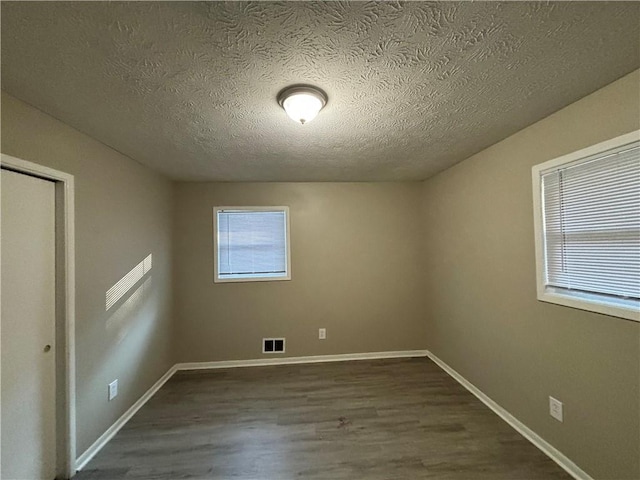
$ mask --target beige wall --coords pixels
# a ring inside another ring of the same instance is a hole
[[[536,301],[530,166],[640,127],[639,71],[634,73],[423,183],[296,183],[280,184],[170,183],[156,174],[94,140],[6,94],[2,93],[2,152],[68,172],[76,177],[78,451],[79,455],[175,362],[261,358],[260,339],[267,336],[286,336],[288,356],[315,355],[428,348],[596,478],[640,478],[640,324]],[[218,205],[289,205],[291,217],[292,281],[213,284],[212,207]],[[150,252],[154,257],[152,279],[137,301],[117,304],[115,312],[104,312],[104,292]],[[562,425],[547,415],[549,394],[565,403],[565,421]],[[106,383],[117,377],[120,381],[120,396],[113,402],[106,402]],[[317,328],[327,327],[328,340],[317,340]],[[174,324],[170,312],[172,295],[175,301]]]
[[[640,478],[640,323],[536,301],[531,171],[533,165],[640,128],[640,75],[637,71],[518,133],[425,182],[423,194],[425,284],[422,291],[427,298],[427,347],[484,392],[565,454],[595,478],[623,479]],[[559,423],[548,415],[549,394],[564,402],[565,423]]]
[[[286,337],[286,356],[297,356],[418,349],[424,347],[424,326],[420,301],[419,231],[420,183],[375,184],[289,183],[238,184],[226,183],[178,183],[176,189],[174,241],[177,357],[181,362],[260,358],[262,337]],[[285,205],[290,207],[292,281],[213,284],[213,206],[247,206]],[[319,327],[327,328],[327,340],[318,340]]]
[[[81,454],[172,365],[170,341],[170,294],[171,212],[172,190],[170,182],[121,154],[3,92],[2,97],[2,153],[48,166],[74,175],[76,190],[76,300],[77,442],[77,455]],[[129,301],[124,298],[105,313],[105,292],[149,253],[154,254],[150,282]],[[107,384],[115,378],[119,379],[119,397],[107,403]]]

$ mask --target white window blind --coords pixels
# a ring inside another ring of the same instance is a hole
[[[546,287],[562,290],[598,294],[623,299],[640,299],[640,142],[636,142],[621,147],[605,151],[541,173]]]
[[[288,277],[287,213],[285,209],[275,209],[271,210],[216,209],[217,241],[217,279],[256,279],[260,278],[273,279]]]

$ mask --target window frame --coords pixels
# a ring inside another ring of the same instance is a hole
[[[545,244],[546,240],[544,227],[543,208],[542,176],[561,167],[609,150],[640,141],[640,129],[632,132],[556,158],[532,167],[533,199],[535,246],[537,300],[556,304],[640,322],[640,301],[617,299],[602,294],[581,292],[571,292],[546,285],[546,263]]]
[[[214,283],[264,282],[267,281],[284,281],[291,280],[291,262],[290,239],[290,212],[288,206],[215,206],[213,209],[213,243],[214,265]],[[223,210],[258,212],[271,212],[280,211],[284,212],[286,221],[285,224],[286,260],[286,273],[281,276],[248,277],[224,278],[220,278],[218,268],[219,260],[218,237],[218,212]]]

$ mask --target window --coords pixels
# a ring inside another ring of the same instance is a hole
[[[573,307],[640,321],[640,132],[634,132],[533,167],[533,181],[536,245],[538,299]]]
[[[287,280],[291,279],[290,268],[289,239],[289,207],[214,207],[214,248],[215,256],[214,265],[215,273],[214,282],[230,282]]]

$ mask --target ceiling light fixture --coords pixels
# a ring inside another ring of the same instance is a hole
[[[314,119],[327,102],[327,95],[321,90],[316,87],[305,85],[296,85],[285,88],[278,94],[277,101],[283,108],[291,119],[304,125]]]

